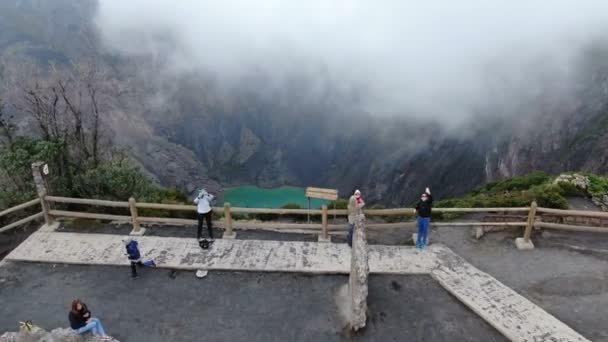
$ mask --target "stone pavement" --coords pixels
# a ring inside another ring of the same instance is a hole
[[[536,305],[507,287],[491,276],[477,269],[442,245],[433,245],[424,251],[404,246],[369,245],[369,264],[371,273],[382,274],[428,274],[436,280],[447,290],[512,341],[540,342],[545,341],[588,341],[579,334]],[[160,267],[191,270],[201,269],[216,270],[318,273],[335,273],[348,274],[350,270],[350,248],[343,244],[308,242],[241,240],[216,240],[211,250],[202,250],[194,239],[143,236],[137,238],[144,257],[155,259]],[[126,236],[103,234],[82,234],[39,231],[33,234],[5,258],[12,261],[23,261],[99,265],[128,265],[122,241]]]

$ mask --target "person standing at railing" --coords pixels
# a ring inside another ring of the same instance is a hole
[[[361,194],[360,190],[356,189],[349,200],[348,207],[348,231],[347,242],[350,247],[352,247],[353,232],[355,225],[355,217],[362,213],[362,209],[365,203]]]
[[[200,189],[198,196],[194,199],[194,203],[197,204],[197,215],[198,223],[197,238],[200,242],[202,239],[202,231],[203,221],[205,220],[207,225],[210,242],[214,241],[213,235],[212,224],[212,214],[211,201],[213,200],[214,196],[208,193],[205,189]]]
[[[415,210],[418,216],[417,220],[418,230],[416,246],[418,248],[423,248],[427,246],[428,240],[428,231],[429,227],[433,201],[429,187],[426,187],[425,192],[421,196],[420,200],[417,204]]]

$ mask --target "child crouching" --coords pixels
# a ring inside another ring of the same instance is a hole
[[[131,269],[132,275],[132,279],[138,278],[137,270],[137,266],[142,267],[155,267],[156,265],[154,261],[152,260],[146,262],[142,262],[141,254],[138,247],[138,241],[131,239],[127,239],[123,241],[125,245],[128,258],[130,262]]]

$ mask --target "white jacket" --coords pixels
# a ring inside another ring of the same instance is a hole
[[[213,200],[214,196],[210,194],[206,193],[201,196],[199,196],[194,199],[194,203],[197,204],[197,212],[203,214],[205,214],[211,211],[211,201]]]

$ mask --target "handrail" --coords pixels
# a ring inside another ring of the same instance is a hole
[[[225,225],[230,232],[232,228],[249,229],[267,228],[279,230],[299,230],[303,231],[312,230],[316,231],[320,230],[327,234],[327,229],[343,231],[344,225],[328,224],[326,219],[331,215],[348,215],[348,211],[344,209],[303,209],[257,208],[231,207],[227,202],[223,207],[212,207],[213,212],[219,214],[223,213],[228,219],[218,221],[219,228]],[[132,197],[129,202],[50,196],[44,196],[43,200],[35,199],[0,212],[0,217],[41,203],[52,202],[124,208],[131,208],[131,216],[69,211],[63,210],[49,210],[48,214],[55,216],[96,219],[132,222],[134,226],[138,223],[195,224],[196,220],[165,217],[146,217],[137,215],[137,208],[149,209],[195,211],[197,206],[189,204],[137,203]],[[493,207],[491,208],[434,208],[433,211],[438,213],[519,212],[528,212],[528,221],[508,222],[433,222],[433,226],[499,226],[526,227],[527,232],[534,226],[542,228],[599,232],[608,232],[608,228],[604,228],[576,225],[561,224],[535,221],[531,207]],[[260,222],[233,221],[231,213],[251,214],[302,215],[315,215],[323,217],[320,223]],[[608,212],[593,211],[565,210],[537,207],[533,202],[534,212],[557,215],[599,218],[608,218]],[[387,209],[364,209],[363,213],[370,216],[405,216],[415,214],[415,210],[411,208],[391,208]],[[44,215],[43,211],[0,228],[0,232],[37,219]],[[369,228],[398,228],[414,222],[398,223],[368,223]]]
[[[47,201],[52,202],[66,203],[75,204],[86,204],[98,206],[121,207],[126,208],[130,207],[128,202],[115,201],[105,200],[89,199],[71,198],[67,197],[51,196],[48,195],[43,198]]]
[[[175,210],[179,210],[192,211],[196,210],[196,206],[194,205],[174,204],[152,203],[143,203],[137,202],[136,205],[137,208],[156,209]],[[213,207],[214,211],[219,210],[223,210],[223,208],[214,208]]]
[[[44,213],[42,212],[38,212],[40,213],[37,213],[17,221],[16,221],[1,228],[0,229],[0,233],[4,232],[16,227],[43,217]]]
[[[608,227],[603,228],[601,227],[584,226],[574,225],[561,224],[545,222],[538,222],[534,225],[541,228],[557,229],[560,230],[574,231],[589,232],[608,233]]]
[[[594,217],[597,218],[608,218],[608,212],[594,211],[567,210],[557,209],[546,208],[538,207],[536,211],[550,214],[554,214],[568,216]]]
[[[21,204],[20,204],[10,208],[4,210],[0,212],[0,217],[4,216],[10,213],[20,210],[33,206],[37,204],[40,204],[40,199],[37,198]]]
[[[276,214],[280,215],[291,214],[308,215],[306,214],[317,215],[321,215],[323,210],[317,209],[297,209],[265,208],[251,208],[235,207],[231,207],[232,212],[252,214]]]
[[[503,208],[497,207],[490,208],[433,208],[433,212],[461,212],[465,213],[470,212],[470,213],[477,212],[526,212],[531,209],[528,207],[507,207]]]
[[[106,220],[123,221],[131,221],[131,216],[114,215],[106,214],[93,213],[81,212],[68,211],[56,210],[50,210],[49,213],[53,216],[57,216],[79,218],[86,218]]]

